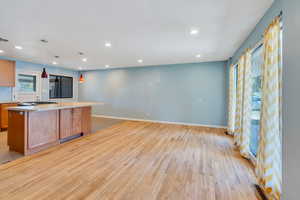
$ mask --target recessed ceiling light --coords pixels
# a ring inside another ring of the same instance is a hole
[[[0,53],[4,53],[4,51],[2,50],[0,50]]]
[[[57,65],[58,63],[54,61],[52,63],[53,65]]]
[[[197,54],[196,57],[196,58],[200,58],[201,56],[201,54]]]
[[[83,58],[82,60],[83,62],[87,62],[87,58]]]
[[[16,49],[21,50],[24,48],[21,46],[15,46]]]
[[[139,63],[143,63],[143,60],[141,59],[138,60]]]
[[[199,30],[194,28],[190,30],[190,35],[197,35],[199,32]]]
[[[113,45],[109,42],[106,42],[105,45],[105,47],[111,47]]]
[[[106,69],[107,68],[111,67],[109,65],[105,65]]]

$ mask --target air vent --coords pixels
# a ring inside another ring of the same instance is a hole
[[[61,56],[54,56],[55,58],[59,58]]]
[[[48,43],[48,40],[44,39],[39,40],[44,43]]]
[[[1,38],[0,36],[0,42],[8,42],[8,40],[4,38]]]

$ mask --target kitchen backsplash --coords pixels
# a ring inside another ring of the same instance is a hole
[[[8,87],[0,87],[0,102],[11,101],[12,99],[12,88]]]

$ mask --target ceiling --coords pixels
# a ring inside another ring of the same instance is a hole
[[[120,67],[148,66],[166,64],[189,63],[225,60],[232,56],[237,49],[247,37],[264,14],[271,5],[274,0],[253,0],[249,1],[233,0],[108,0],[51,0],[47,1],[35,0],[10,0],[1,2],[0,13],[0,37],[10,40],[7,42],[0,42],[0,50],[4,51],[0,55],[37,63],[52,65],[54,61],[61,67],[86,70],[91,69],[105,69],[105,65],[109,65],[109,68]],[[191,28],[200,31],[197,35],[190,35]],[[113,46],[105,47],[105,42],[110,42]],[[22,50],[15,49],[16,45],[23,46]],[[46,39],[49,43],[42,43],[40,39]],[[82,58],[87,58],[87,62],[83,62]],[[83,52],[84,56],[77,53]],[[195,55],[201,54],[200,58]],[[143,62],[139,63],[140,58]]]

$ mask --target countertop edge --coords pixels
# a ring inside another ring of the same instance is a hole
[[[54,110],[58,110],[74,108],[86,107],[98,105],[104,105],[104,103],[100,102],[98,103],[75,103],[78,105],[69,105],[65,104],[61,105],[54,104],[48,104],[49,107],[45,106],[47,105],[39,106],[26,106],[8,107],[7,109],[8,111],[12,111],[29,112],[47,111]]]

